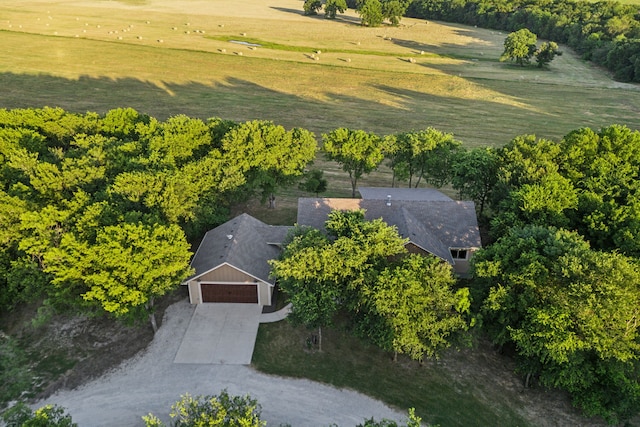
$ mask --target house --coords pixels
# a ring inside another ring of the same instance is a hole
[[[474,203],[470,201],[457,201],[434,189],[386,188],[361,187],[359,191],[362,199],[340,198],[299,198],[297,223],[322,229],[329,213],[333,210],[349,210],[364,209],[366,220],[381,218],[388,224],[396,227],[400,235],[409,240],[407,246],[408,252],[424,254],[429,253],[451,264],[455,272],[461,276],[468,275],[471,255],[481,247],[480,235]]]
[[[291,227],[287,226],[274,226],[268,225],[247,214],[242,214],[206,233],[192,260],[191,266],[196,272],[182,283],[189,288],[190,303],[195,304],[210,302],[246,303],[262,305],[271,305],[275,281],[269,277],[270,267],[267,261],[277,258],[280,252],[280,247]]]
[[[387,223],[396,227],[400,235],[408,239],[407,248],[411,253],[432,254],[451,264],[456,273],[462,276],[468,274],[470,257],[481,245],[474,203],[469,201],[456,201],[436,190],[431,189],[369,188],[359,188],[362,199],[340,198],[299,198],[297,223],[322,229],[331,210],[348,210],[365,209],[365,219],[381,218]],[[272,305],[274,280],[269,277],[270,267],[268,261],[279,256],[282,244],[292,227],[268,225],[247,214],[242,214],[206,233],[190,264],[196,272],[182,283],[189,288],[190,302],[194,304],[213,302],[246,303],[262,305]]]

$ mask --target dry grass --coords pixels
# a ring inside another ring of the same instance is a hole
[[[557,138],[580,126],[599,127],[616,122],[640,128],[640,92],[636,86],[613,83],[603,72],[584,63],[569,52],[555,61],[551,70],[525,69],[497,62],[505,35],[487,30],[408,19],[398,28],[364,28],[357,25],[358,17],[351,12],[332,22],[320,17],[303,17],[299,0],[286,0],[273,5],[267,0],[249,0],[240,8],[231,1],[61,1],[51,5],[36,1],[5,0],[0,8],[0,28],[4,45],[0,55],[0,83],[7,89],[0,103],[2,107],[60,106],[73,111],[103,111],[124,105],[161,118],[181,113],[203,118],[217,116],[238,120],[269,119],[288,127],[303,126],[319,134],[340,126],[360,128],[384,134],[432,126],[451,132],[468,145],[501,145],[522,132]],[[259,40],[279,48],[250,47],[228,42],[228,38]]]

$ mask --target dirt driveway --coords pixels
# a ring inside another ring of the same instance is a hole
[[[343,427],[354,426],[372,416],[376,418],[405,419],[404,414],[394,410],[382,403],[350,390],[342,390],[310,381],[283,378],[264,375],[247,366],[238,365],[188,364],[174,363],[174,359],[191,318],[193,307],[185,300],[168,307],[163,323],[148,349],[134,359],[124,362],[118,369],[74,390],[63,390],[34,406],[41,406],[47,403],[57,404],[66,408],[80,427],[143,426],[141,416],[152,412],[168,424],[170,407],[183,394],[216,394],[225,388],[232,394],[250,394],[263,406],[262,417],[271,427],[286,423],[295,427],[308,426],[318,427],[335,423]]]

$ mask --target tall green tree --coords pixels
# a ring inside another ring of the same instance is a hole
[[[402,17],[404,16],[409,5],[409,2],[401,0],[382,0],[382,12],[383,18],[388,20],[393,26],[398,26]]]
[[[371,27],[377,27],[381,25],[384,19],[383,8],[382,4],[380,0],[360,0],[358,3],[357,12],[361,18],[361,25]]]
[[[281,185],[288,184],[302,176],[306,165],[314,159],[317,147],[317,142],[313,134],[305,129],[297,128],[287,131],[283,127],[268,121],[250,121],[235,127],[225,134],[222,141],[223,155],[229,165],[238,165],[245,175],[246,185],[250,189],[257,189],[261,192],[263,200],[272,200],[276,188]]]
[[[395,180],[408,180],[409,187],[418,187],[423,179],[436,186],[440,187],[448,183],[452,176],[451,170],[460,142],[454,139],[453,134],[444,133],[434,128],[431,127],[418,131],[402,132],[393,136],[386,145],[386,154],[391,160]]]
[[[493,191],[497,184],[498,180],[498,159],[494,150],[490,148],[478,148],[467,151],[465,149],[460,151],[453,161],[452,168],[452,187],[458,191],[461,198],[468,198],[474,201],[478,207],[479,215],[483,215],[484,209],[487,204],[492,198]]]
[[[501,344],[511,343],[517,348],[521,370],[530,378],[537,378],[545,386],[564,389],[570,393],[575,404],[590,416],[600,415],[615,424],[640,411],[640,384],[638,376],[640,346],[637,319],[640,314],[640,272],[637,261],[619,254],[592,250],[587,242],[575,232],[531,226],[513,230],[490,247],[479,251],[474,258],[475,273],[486,294],[482,310],[485,326],[496,343]]]
[[[303,5],[304,14],[307,15],[317,15],[319,10],[322,8],[322,4],[321,0],[305,0],[305,1]]]
[[[540,47],[536,50],[535,54],[535,58],[538,66],[540,68],[547,66],[556,56],[561,56],[563,52],[559,50],[557,43],[553,42],[543,42]]]
[[[529,64],[537,49],[536,44],[537,40],[537,36],[529,30],[525,28],[511,33],[506,38],[504,42],[504,50],[500,58],[500,61],[512,60],[521,66]]]
[[[406,354],[415,360],[422,361],[425,356],[429,358],[437,356],[439,352],[450,345],[450,338],[453,334],[467,330],[468,324],[462,315],[470,311],[469,291],[466,287],[454,292],[455,280],[453,276],[451,266],[432,256],[424,256],[413,254],[403,259],[397,264],[386,268],[379,275],[370,295],[376,310],[385,320],[391,329],[392,333],[391,349],[397,358],[397,354]]]
[[[380,137],[373,133],[368,133],[362,130],[352,130],[345,128],[338,128],[327,134],[323,134],[323,150],[328,160],[332,160],[342,165],[343,170],[349,174],[352,188],[352,197],[356,196],[357,181],[364,175],[376,170],[384,158],[382,141]]]
[[[338,280],[331,280],[328,273],[327,268],[334,261],[329,257],[333,256],[328,238],[318,230],[312,229],[301,229],[285,247],[281,259],[271,261],[272,270],[271,274],[279,279],[279,287],[288,297],[292,305],[292,311],[286,318],[294,324],[303,325],[308,328],[317,328],[319,351],[322,351],[322,327],[331,326],[334,316],[339,308],[339,302],[343,294]]]
[[[98,232],[95,243],[80,240],[71,233],[64,234],[59,246],[49,249],[44,256],[44,271],[53,276],[52,283],[66,295],[73,290],[86,302],[118,317],[148,318],[155,332],[157,328],[154,312],[155,299],[178,287],[181,282],[190,274],[189,262],[191,255],[188,244],[181,229],[175,225],[170,226],[135,224],[124,224],[106,227]]]
[[[326,19],[335,19],[338,12],[343,14],[347,9],[347,4],[346,0],[326,0],[324,7],[325,15]]]

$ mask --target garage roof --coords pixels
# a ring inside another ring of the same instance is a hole
[[[273,284],[274,280],[269,277],[270,267],[267,260],[278,258],[280,251],[279,247],[292,227],[288,226],[276,226],[268,225],[246,213],[234,218],[206,233],[191,263],[191,267],[195,269],[195,274],[189,277],[186,281],[194,279],[226,263],[262,281]]]

